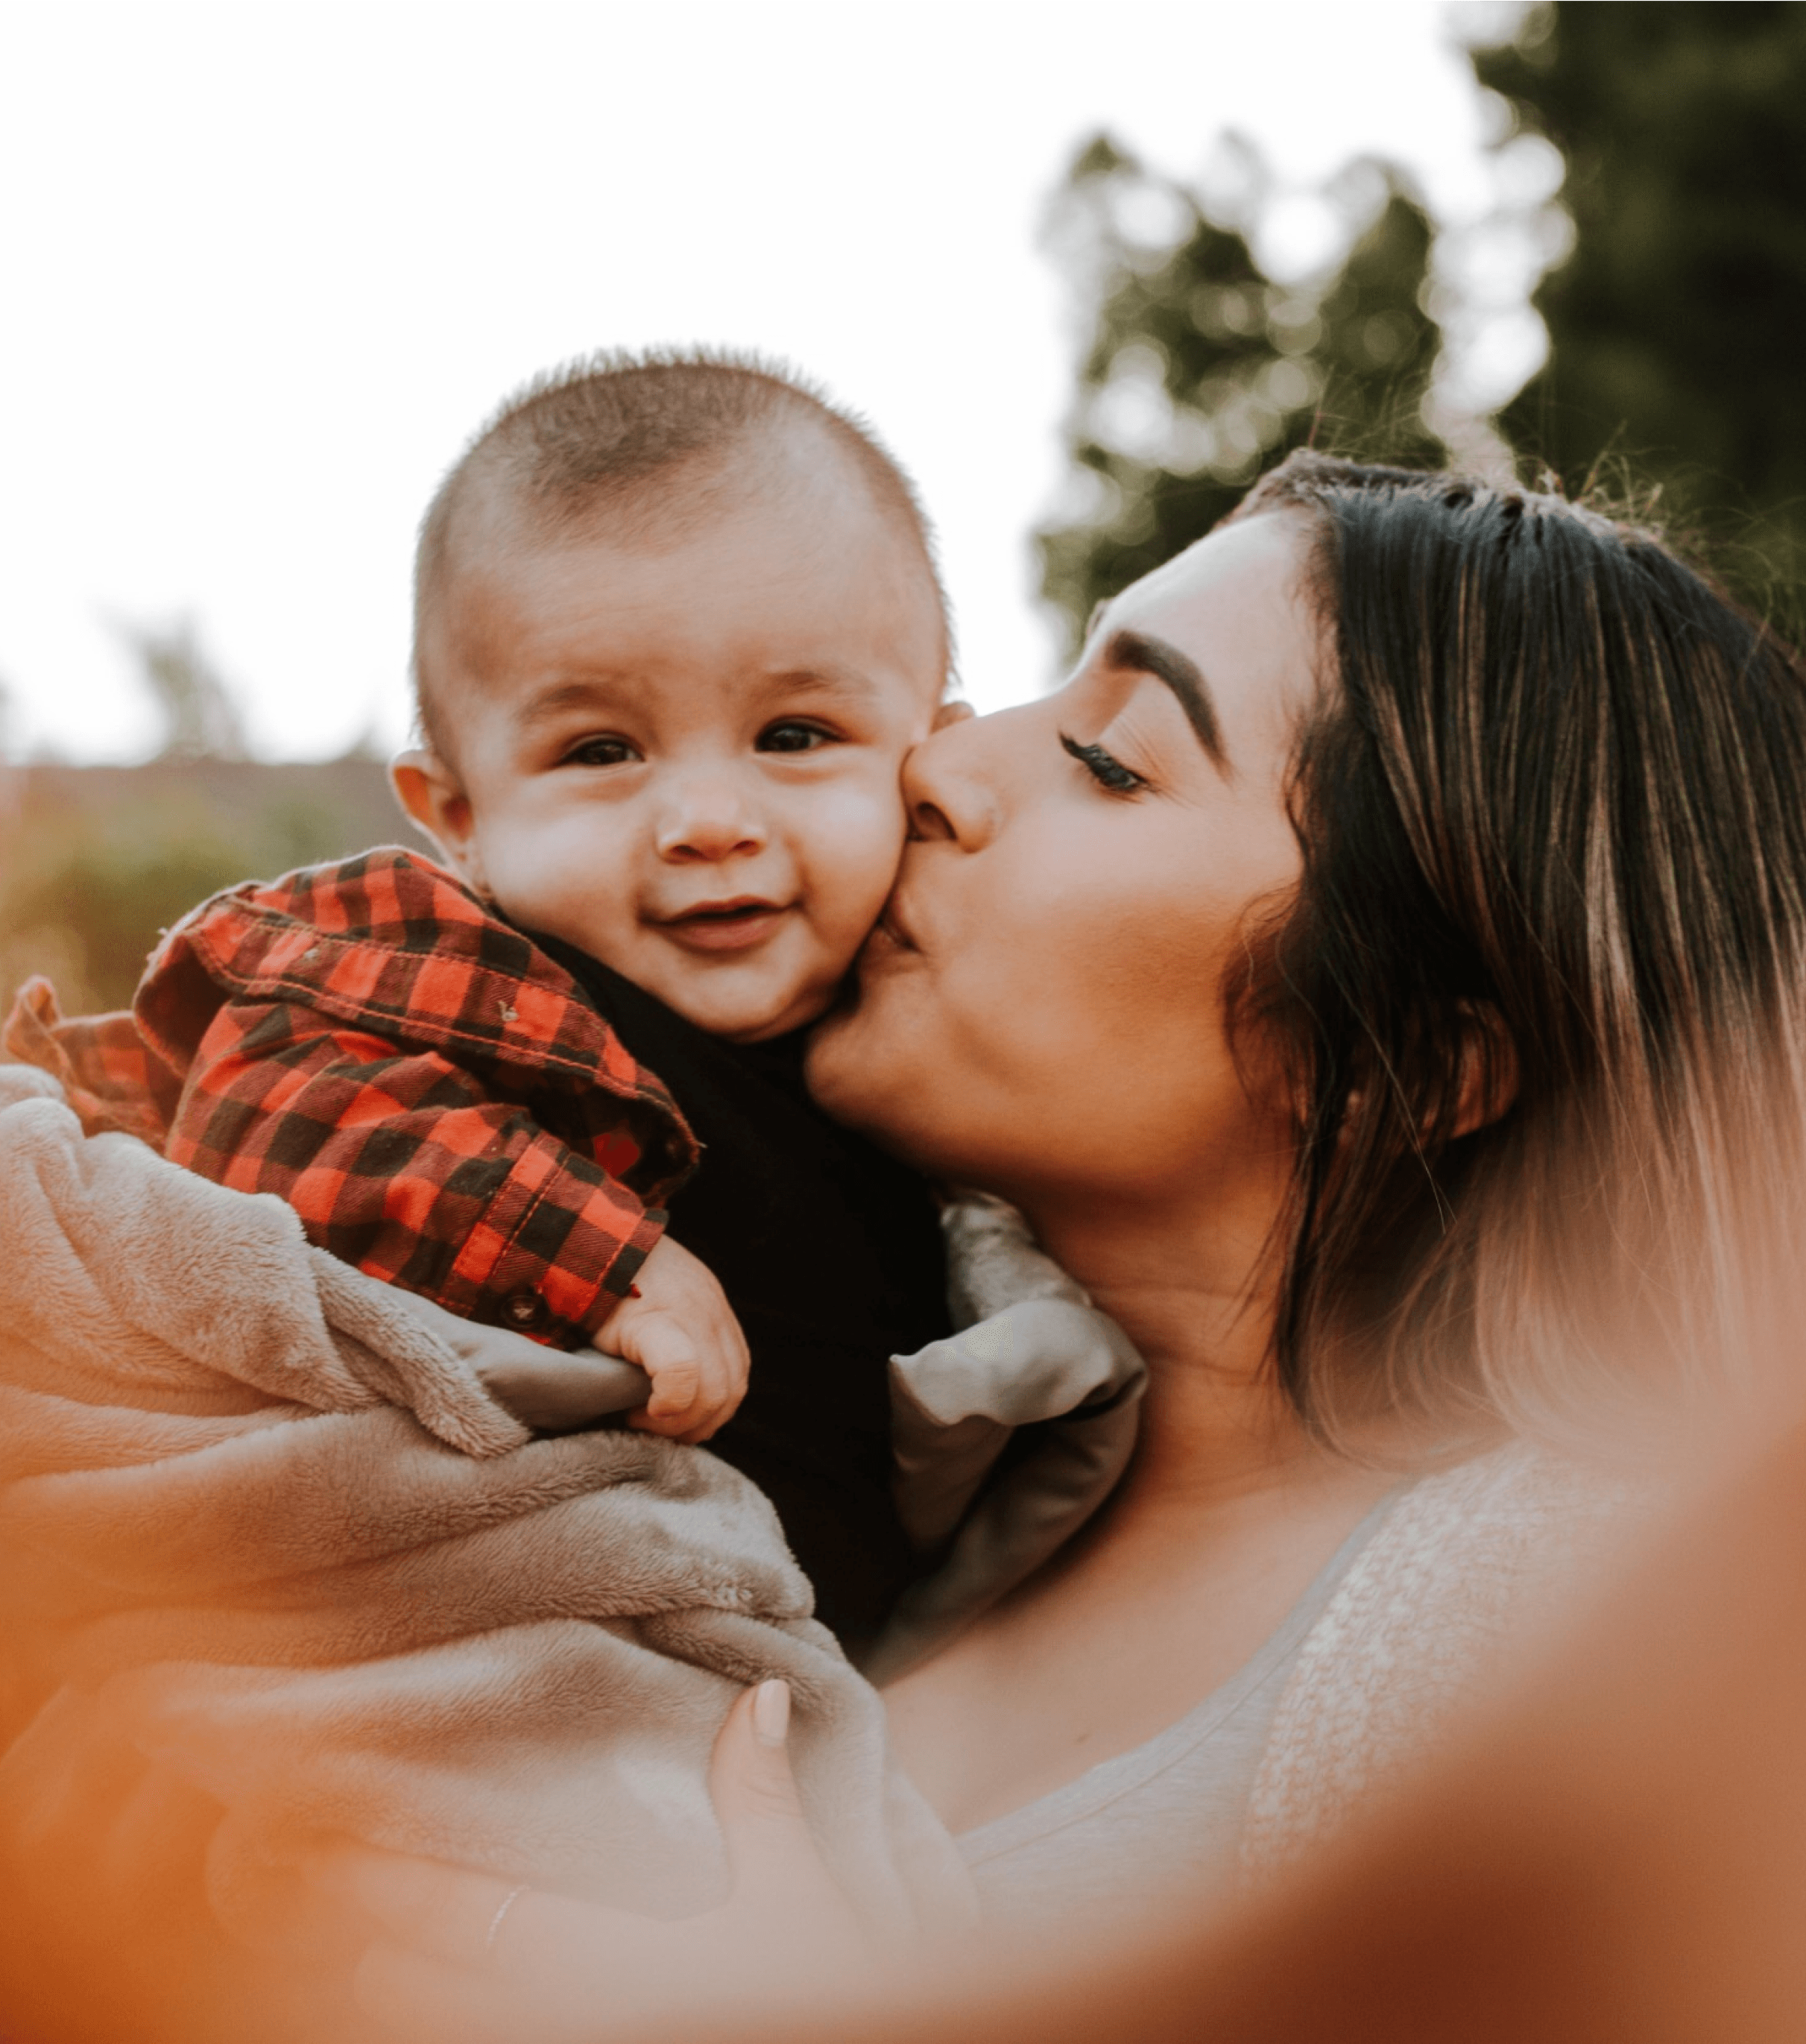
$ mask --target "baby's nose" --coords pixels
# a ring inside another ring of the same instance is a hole
[[[657,832],[657,851],[661,859],[678,863],[699,860],[716,861],[763,850],[768,837],[762,820],[730,778],[710,777],[691,780],[674,793]]]

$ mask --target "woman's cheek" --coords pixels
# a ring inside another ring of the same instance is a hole
[[[974,1047],[988,1036],[1013,1068],[1014,1089],[1064,1120],[1102,1120],[1154,1140],[1165,1125],[1208,1118],[1208,1099],[1225,1080],[1237,1094],[1226,1040],[1222,997],[1228,916],[1194,889],[1148,888],[1144,870],[1140,895],[1101,878],[1074,876],[1044,925],[1024,939],[1013,970],[989,989],[983,1016],[973,1016]]]

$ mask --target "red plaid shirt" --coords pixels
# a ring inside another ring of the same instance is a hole
[[[632,1055],[562,969],[439,866],[410,851],[388,848],[217,895],[171,929],[152,958],[130,1012],[63,1021],[47,981],[29,983],[6,1024],[6,1049],[56,1074],[88,1130],[121,1129],[148,1140],[173,1160],[234,1189],[278,1193],[298,1211],[312,1242],[377,1278],[425,1295],[464,1317],[509,1325],[557,1346],[576,1346],[605,1320],[663,1229],[663,1205],[695,1163],[697,1147],[669,1093]]]

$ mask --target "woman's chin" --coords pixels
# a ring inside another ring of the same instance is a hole
[[[919,1091],[918,1032],[902,1027],[887,987],[861,974],[850,979],[833,1006],[810,1032],[805,1064],[805,1081],[817,1103],[833,1118],[896,1150],[902,1147],[909,1132],[909,1102]]]
[[[863,993],[855,977],[850,977],[832,1005],[809,1032],[805,1063],[805,1083],[819,1105],[840,1120],[853,1121],[860,1074],[867,1071],[870,1060],[860,1051],[860,1038],[866,1035]]]

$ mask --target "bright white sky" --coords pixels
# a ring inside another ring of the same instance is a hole
[[[0,6],[0,670],[13,697],[11,746],[86,759],[141,757],[156,726],[110,620],[157,624],[186,613],[248,705],[255,746],[268,757],[330,755],[373,727],[385,743],[404,734],[408,571],[415,521],[442,471],[498,398],[532,371],[597,346],[697,340],[755,347],[793,359],[871,417],[918,478],[941,529],[970,694],[984,708],[1031,695],[1051,679],[1055,640],[1036,602],[1027,535],[1056,491],[1077,331],[1060,277],[1036,247],[1040,211],[1079,140],[1102,125],[1159,168],[1190,175],[1225,125],[1240,128],[1300,190],[1360,151],[1401,159],[1450,221],[1481,221],[1501,187],[1449,9],[1431,0],[1055,4],[945,0],[528,4],[86,5]],[[1472,234],[1469,266],[1501,303],[1521,291],[1523,263]],[[1530,363],[1523,314],[1495,331],[1493,380]],[[1313,253],[1308,209],[1293,208],[1293,259]]]

